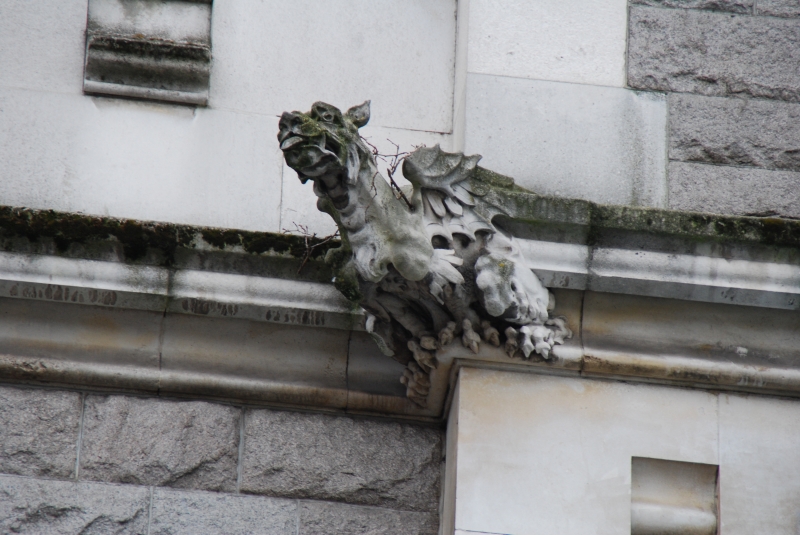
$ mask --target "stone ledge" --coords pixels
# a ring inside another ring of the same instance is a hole
[[[380,354],[363,329],[363,315],[334,289],[320,255],[333,243],[308,242],[319,247],[309,250],[303,237],[160,224],[5,208],[0,210],[0,379],[7,382],[53,383],[87,388],[215,399],[428,420],[441,420],[455,362],[483,363],[539,373],[597,373],[718,388],[757,390],[798,395],[800,384],[790,378],[799,365],[796,351],[774,342],[799,336],[792,324],[800,307],[800,221],[772,218],[736,217],[628,207],[604,206],[582,201],[544,197],[502,185],[486,194],[497,195],[510,216],[499,216],[495,222],[517,237],[529,265],[556,294],[557,314],[566,315],[576,337],[553,352],[557,359],[545,362],[510,360],[502,351],[485,348],[478,357],[455,343],[439,353],[440,369],[434,372],[430,403],[424,410],[406,399],[398,381],[404,366]],[[607,318],[625,316],[640,332],[631,340],[625,322],[607,325],[607,337],[596,338],[589,327]],[[616,351],[608,366],[596,366],[597,357]],[[678,339],[673,334],[698,329],[707,333]],[[613,340],[628,340],[630,347],[607,347]],[[718,329],[719,324],[737,325],[737,331]],[[718,370],[721,380],[701,379]],[[671,325],[662,325],[665,312],[672,316]],[[720,359],[735,363],[719,371]],[[606,309],[604,303],[623,303]]]

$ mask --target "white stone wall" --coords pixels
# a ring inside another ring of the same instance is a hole
[[[88,0],[9,1],[0,8],[0,204],[191,224],[272,231],[307,225],[311,231],[327,235],[335,230],[327,215],[317,213],[311,187],[301,187],[294,172],[283,166],[275,137],[280,112],[306,108],[319,99],[345,108],[371,98],[373,119],[363,133],[384,152],[394,151],[389,139],[407,151],[422,143],[484,155],[484,166],[515,176],[519,184],[539,192],[611,203],[665,206],[666,101],[660,96],[625,90],[627,0],[568,2],[471,0],[311,1],[214,1],[211,20],[212,64],[208,108],[84,95],[82,89]]]
[[[399,0],[377,3],[366,0],[337,2],[215,1],[212,10],[212,69],[208,108],[87,96],[82,93],[87,0],[45,0],[35,3],[14,0],[0,4],[0,204],[131,218],[268,231],[309,223],[322,233],[332,230],[327,220],[316,215],[310,186],[298,198],[295,172],[285,173],[276,138],[278,117],[284,110],[307,110],[315,100],[326,100],[346,108],[372,98],[373,119],[363,135],[388,152],[387,137],[409,149],[412,144],[441,142],[447,149],[452,126],[456,20],[454,0]]]
[[[514,177],[519,185],[543,194],[585,199],[603,203],[666,207],[665,137],[666,133],[666,101],[658,94],[641,94],[625,89],[626,75],[627,0],[568,1],[524,0],[469,0],[469,28],[466,76],[465,152],[484,154],[483,166]]]
[[[767,533],[774,535],[795,535],[800,507],[800,448],[800,402],[794,400],[587,379],[462,369],[448,427],[445,526],[454,521],[457,535],[476,533],[521,535],[547,533],[569,534],[631,534],[631,458],[640,457],[719,466],[720,535]]]

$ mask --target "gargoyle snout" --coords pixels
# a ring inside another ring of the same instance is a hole
[[[289,137],[293,135],[302,135],[302,123],[301,114],[297,112],[284,112],[281,116],[279,123],[279,128],[278,139],[281,144]],[[281,149],[285,149],[282,145]]]

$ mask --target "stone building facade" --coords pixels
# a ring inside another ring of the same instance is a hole
[[[420,534],[647,533],[796,534],[800,528],[800,128],[800,10],[795,0],[616,0],[547,2],[538,0],[302,0],[6,0],[0,11],[0,533],[262,534]],[[408,367],[381,354],[369,333],[369,315],[336,290],[326,253],[337,246],[334,220],[316,209],[317,197],[286,163],[276,137],[281,113],[328,101],[344,110],[371,98],[371,116],[360,134],[375,147],[383,174],[395,155],[423,145],[483,156],[480,166],[515,179],[497,194],[503,211],[491,222],[516,240],[525,264],[554,296],[555,310],[574,334],[546,357],[512,358],[483,339],[480,352],[456,342],[437,348],[424,404],[398,381]]]

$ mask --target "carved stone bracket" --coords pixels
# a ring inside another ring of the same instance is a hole
[[[383,352],[407,366],[401,379],[411,400],[424,408],[431,387],[430,372],[437,367],[437,352],[452,343],[461,343],[477,355],[483,343],[503,348],[510,358],[530,359],[535,354],[546,360],[552,358],[552,347],[573,336],[564,317],[553,317],[554,297],[525,263],[515,238],[493,224],[494,216],[506,213],[496,201],[499,192],[515,189],[512,179],[478,167],[479,157],[441,151],[440,146],[419,148],[404,159],[402,173],[412,186],[398,192],[379,173],[374,155],[357,131],[370,120],[369,101],[344,113],[335,107],[318,101],[308,113],[288,112],[281,116],[278,138],[287,164],[295,170],[302,182],[313,181],[318,209],[331,215],[339,227],[343,246],[327,255],[336,273],[335,285],[349,299],[361,305],[367,312],[367,329]]]

